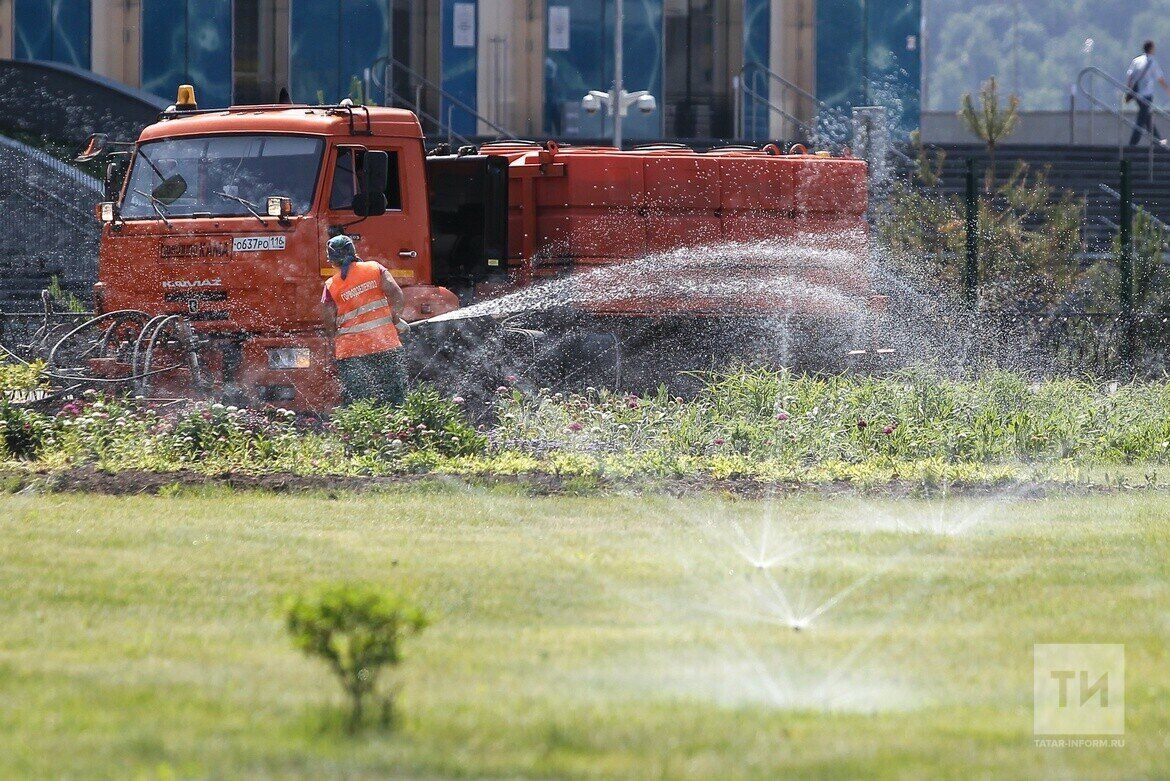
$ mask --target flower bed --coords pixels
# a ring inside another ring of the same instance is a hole
[[[1080,379],[1030,383],[1016,374],[996,373],[968,381],[952,381],[927,372],[905,372],[883,378],[849,376],[815,377],[756,370],[715,376],[695,399],[683,399],[664,392],[644,397],[591,389],[575,394],[500,389],[491,425],[471,426],[459,398],[444,398],[431,388],[416,389],[402,407],[390,408],[363,403],[337,410],[329,420],[298,416],[281,409],[249,410],[205,402],[157,407],[132,399],[85,395],[49,415],[6,403],[0,408],[0,436],[4,457],[54,469],[93,464],[101,469],[354,475],[417,472],[480,474],[542,473],[607,477],[744,477],[782,481],[922,479],[1005,479],[1019,463],[1156,464],[1170,462],[1170,382],[1103,387]]]

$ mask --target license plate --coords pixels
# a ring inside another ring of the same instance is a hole
[[[246,252],[277,251],[286,249],[286,236],[275,236],[239,237],[233,238],[232,249],[234,253]]]

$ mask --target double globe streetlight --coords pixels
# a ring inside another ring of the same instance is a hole
[[[613,118],[613,146],[620,149],[622,144],[622,120],[634,106],[643,114],[651,114],[657,109],[656,98],[647,90],[628,92],[623,88],[623,31],[624,13],[623,0],[615,0],[614,75],[613,89],[608,92],[592,89],[582,100],[582,109],[592,115],[605,108],[608,115]]]

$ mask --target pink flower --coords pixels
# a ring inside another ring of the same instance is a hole
[[[882,433],[886,435],[892,434],[894,430],[894,426],[888,425],[883,428]]]
[[[789,414],[785,411],[781,411],[775,415],[777,421],[785,421],[789,419]]]
[[[581,431],[585,427],[579,422],[573,422],[569,424],[568,428],[570,431],[577,432]]]
[[[859,430],[863,430],[868,427],[868,422],[862,418],[857,421],[857,427]]]
[[[518,379],[516,375],[508,375],[504,378],[508,383],[512,384],[516,383]]]
[[[80,415],[84,409],[84,405],[77,401],[71,401],[63,406],[60,412],[60,414],[75,416]]]
[[[720,446],[724,444],[725,444],[725,440],[722,438],[717,438],[713,441],[715,445]]]
[[[497,387],[497,393],[506,393],[509,389],[505,386],[502,385]]]
[[[465,404],[465,399],[461,396],[456,395],[452,398],[452,402],[456,404]]]

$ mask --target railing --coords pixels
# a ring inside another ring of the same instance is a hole
[[[469,105],[399,60],[389,56],[381,56],[369,68],[370,80],[374,88],[381,92],[383,104],[408,107],[439,134],[445,136],[449,144],[470,144],[470,138],[454,130],[453,113],[458,110],[471,117],[478,125],[482,124],[494,131],[498,139],[515,139],[514,134],[480,114]],[[446,108],[446,118],[436,116],[425,109],[425,97],[428,93],[440,97],[440,113]],[[413,94],[404,96],[395,87],[395,76],[398,72],[404,74],[408,85]]]
[[[1095,66],[1091,66],[1080,70],[1077,79],[1077,90],[1090,104],[1089,123],[1089,136],[1093,138],[1093,121],[1097,108],[1116,119],[1118,129],[1118,158],[1124,157],[1125,133],[1138,130],[1146,133],[1148,145],[1148,167],[1150,180],[1154,180],[1154,157],[1156,150],[1168,151],[1164,145],[1160,144],[1146,128],[1142,128],[1119,107],[1125,105],[1121,102],[1131,91],[1128,85]],[[1095,80],[1102,80],[1106,87],[1116,94],[1117,105],[1112,104],[1106,99],[1098,95],[1093,88]],[[1161,118],[1170,124],[1170,113],[1150,105],[1149,109],[1153,118]],[[1075,122],[1070,120],[1070,126],[1075,127]],[[1075,105],[1069,110],[1075,112]]]
[[[97,179],[88,175],[71,165],[42,151],[5,136],[0,136],[0,146],[6,147],[16,152],[61,176],[70,179],[83,188],[91,191],[100,195],[103,190],[101,182]]]
[[[817,117],[828,109],[827,105],[817,99],[815,95],[781,76],[762,64],[753,62],[744,65],[733,79],[733,91],[735,98],[735,137],[742,139],[747,137],[747,128],[756,129],[760,121],[769,123],[772,115],[778,116],[788,127],[783,128],[782,135],[807,141],[814,141],[818,138]],[[774,86],[778,91],[779,106],[772,101],[772,93]],[[801,114],[812,117],[811,121],[800,119]],[[785,108],[795,104],[795,113]]]
[[[93,214],[93,205],[102,199],[102,186],[99,181],[53,156],[7,137],[0,137],[0,205],[5,213],[6,229],[0,233],[0,301],[29,300],[29,296],[48,283],[48,276],[56,276],[66,289],[82,292],[95,282],[99,228]]]
[[[1149,210],[1139,203],[1131,203],[1134,213],[1143,213],[1151,222],[1162,230],[1166,231],[1170,231],[1170,225],[1160,219]],[[1121,194],[1116,190],[1108,185],[1103,183],[1098,184],[1099,189],[1112,199],[1120,204],[1122,200]],[[1115,230],[1118,226],[1113,226]]]

